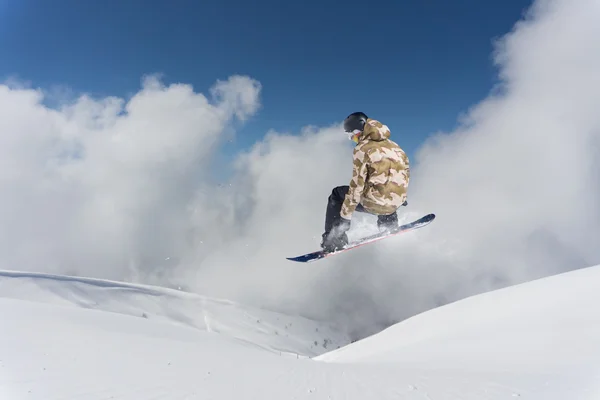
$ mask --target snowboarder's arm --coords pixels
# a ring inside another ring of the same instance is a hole
[[[349,190],[345,198],[341,211],[341,217],[345,219],[350,220],[353,213],[360,201],[361,200],[367,177],[367,154],[358,147],[354,149],[353,160],[353,175],[349,186]]]

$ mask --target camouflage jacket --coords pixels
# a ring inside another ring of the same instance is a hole
[[[342,205],[341,216],[346,219],[350,219],[359,202],[368,212],[378,215],[382,214],[386,215],[394,212],[405,202],[410,175],[409,161],[405,152],[394,142],[389,139],[390,133],[389,128],[376,120],[369,118],[353,152],[353,175],[349,186],[349,190]]]

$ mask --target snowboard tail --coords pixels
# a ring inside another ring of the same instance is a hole
[[[333,252],[326,252],[322,250],[317,251],[305,254],[295,257],[288,257],[287,260],[305,263],[315,261],[350,250],[357,247],[403,233],[426,226],[435,219],[435,214],[431,213],[409,223],[397,227],[389,232],[383,233],[379,233],[368,236],[347,244],[344,248]]]

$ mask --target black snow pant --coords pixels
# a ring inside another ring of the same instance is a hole
[[[349,186],[339,186],[334,188],[329,197],[326,212],[325,227],[325,231],[324,235],[327,235],[336,226],[341,222],[341,216],[340,216],[342,205],[349,190]],[[380,228],[388,225],[397,226],[397,213],[395,212],[389,215],[378,215],[377,223]],[[357,213],[358,212],[370,213],[359,203],[356,208]]]

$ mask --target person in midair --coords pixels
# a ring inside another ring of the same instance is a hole
[[[328,199],[325,222],[325,231],[322,236],[321,248],[328,253],[341,249],[348,243],[347,232],[350,228],[352,215],[356,211],[377,215],[377,225],[381,232],[398,226],[397,210],[402,206],[407,206],[407,192],[410,176],[409,160],[403,149],[396,143],[390,139],[391,133],[388,127],[377,120],[369,118],[362,112],[356,112],[349,115],[344,121],[344,129],[350,139],[356,143],[353,153],[353,173],[349,185],[334,187]]]

